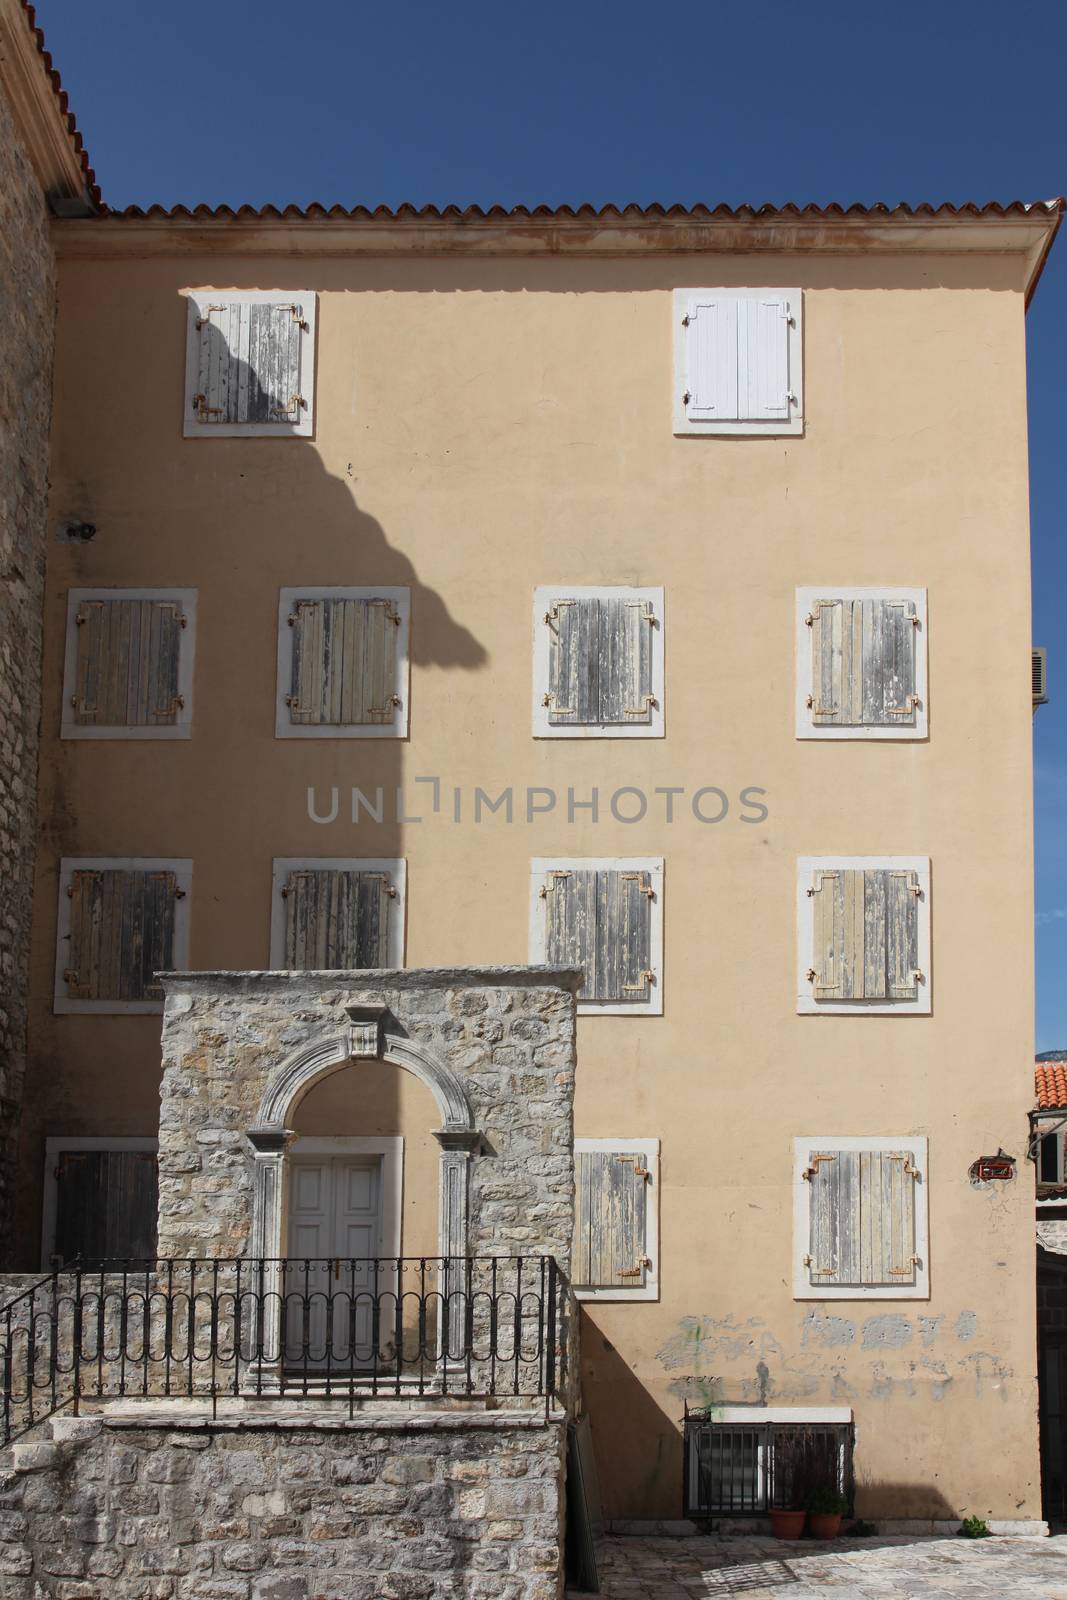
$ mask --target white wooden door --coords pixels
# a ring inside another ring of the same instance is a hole
[[[381,1159],[339,1156],[292,1161],[289,1173],[288,1263],[286,1270],[286,1361],[290,1366],[338,1370],[369,1366],[374,1362],[372,1297],[380,1285],[372,1264],[381,1252],[382,1210]]]

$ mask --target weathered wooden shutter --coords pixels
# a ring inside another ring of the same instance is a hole
[[[386,873],[344,869],[303,869],[291,872],[282,891],[286,906],[286,967],[290,970],[346,970],[383,968],[388,966],[390,905],[397,894]]]
[[[400,616],[389,600],[380,598],[297,599],[288,622],[293,629],[291,691],[287,698],[291,722],[297,725],[378,726],[391,724],[400,701],[395,691]]]
[[[809,617],[812,636],[812,690],[809,703],[815,726],[916,726],[916,608],[913,601],[829,598],[816,601]]]
[[[586,975],[579,999],[606,1002],[641,1003],[649,999],[649,986],[654,980],[651,964],[652,905],[654,894],[649,874],[638,871],[600,868],[550,872],[541,892],[546,904],[546,960],[551,963],[582,966]]]
[[[156,1155],[148,1151],[60,1151],[56,1169],[57,1196],[55,1254],[65,1263],[79,1258],[86,1266],[105,1261],[150,1261],[155,1257],[158,1184]]]
[[[635,1151],[576,1151],[576,1202],[573,1270],[575,1288],[644,1288],[647,1272],[647,1174],[644,1157]]]
[[[771,295],[757,297],[724,295],[691,300],[688,311],[686,416],[691,420],[714,422],[789,420],[790,413],[789,347],[790,305],[783,297]]]
[[[562,597],[554,600],[544,620],[550,636],[548,689],[545,698],[550,726],[648,725],[655,702],[652,680],[652,629],[655,619],[650,602],[630,598]]]
[[[71,899],[69,963],[63,975],[70,995],[73,999],[135,1001],[162,999],[163,991],[153,974],[172,968],[176,900],[184,894],[173,872],[161,870],[114,869],[78,870],[73,871],[67,893]]]
[[[811,1151],[805,1177],[811,1188],[809,1212],[809,1248],[805,1263],[811,1285],[872,1287],[907,1286],[916,1282],[915,1189],[918,1173],[908,1152],[825,1150]]]
[[[184,702],[178,692],[181,631],[185,620],[175,602],[145,599],[94,599],[81,602],[76,617],[76,680],[72,703],[76,725],[106,727],[173,726]]]
[[[813,965],[810,975],[815,1000],[915,1000],[918,995],[918,877],[914,871],[897,869],[836,869],[816,869],[809,893],[813,907]]]
[[[197,379],[193,408],[197,421],[207,424],[294,424],[306,402],[301,390],[302,335],[306,327],[302,305],[261,302],[222,302],[202,306],[196,325],[199,337]]]

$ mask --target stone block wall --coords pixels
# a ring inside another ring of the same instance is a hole
[[[385,1030],[434,1058],[458,1082],[470,1106],[480,1146],[471,1159],[467,1254],[553,1255],[566,1271],[571,1251],[574,1193],[572,1112],[575,1064],[575,987],[580,976],[564,969],[499,968],[455,971],[428,969],[366,975],[296,973],[174,974],[165,979],[160,1164],[159,1254],[163,1257],[256,1255],[252,1248],[253,1158],[247,1132],[256,1127],[264,1094],[291,1060],[350,1029],[350,1008],[386,1006]],[[338,1133],[360,1133],[356,1120]]]
[[[0,1466],[0,1591],[7,1600],[322,1600],[553,1600],[562,1594],[562,1522],[564,1424],[533,1415],[424,1413],[283,1424],[196,1420],[146,1425],[132,1418],[56,1420],[53,1439],[32,1437],[5,1453]]]
[[[13,1180],[26,1054],[26,995],[36,833],[36,785],[41,694],[42,615],[46,536],[55,280],[46,202],[5,103],[0,96],[0,378],[0,1251],[9,1254]]]

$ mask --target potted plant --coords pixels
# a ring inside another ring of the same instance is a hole
[[[771,1507],[769,1511],[772,1535],[777,1539],[794,1540],[801,1538],[804,1529],[806,1514],[804,1510],[781,1509]]]
[[[819,1539],[831,1539],[839,1535],[843,1515],[848,1508],[848,1501],[835,1488],[825,1484],[813,1486],[805,1502],[809,1520],[809,1529],[812,1537]]]

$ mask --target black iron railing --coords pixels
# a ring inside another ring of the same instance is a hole
[[[815,1488],[828,1488],[843,1496],[851,1509],[854,1494],[853,1457],[854,1428],[851,1423],[726,1422],[717,1419],[715,1408],[690,1410],[686,1407],[684,1422],[684,1515],[689,1517],[761,1515],[773,1509],[804,1509],[808,1494]]]
[[[552,1257],[481,1256],[462,1258],[187,1259],[109,1262],[64,1268],[25,1291],[0,1310],[0,1359],[4,1384],[0,1439],[6,1442],[62,1408],[105,1398],[205,1398],[217,1413],[220,1398],[293,1397],[347,1399],[350,1410],[373,1397],[524,1397],[566,1407],[576,1365],[569,1353],[576,1336],[576,1319],[568,1280]]]

